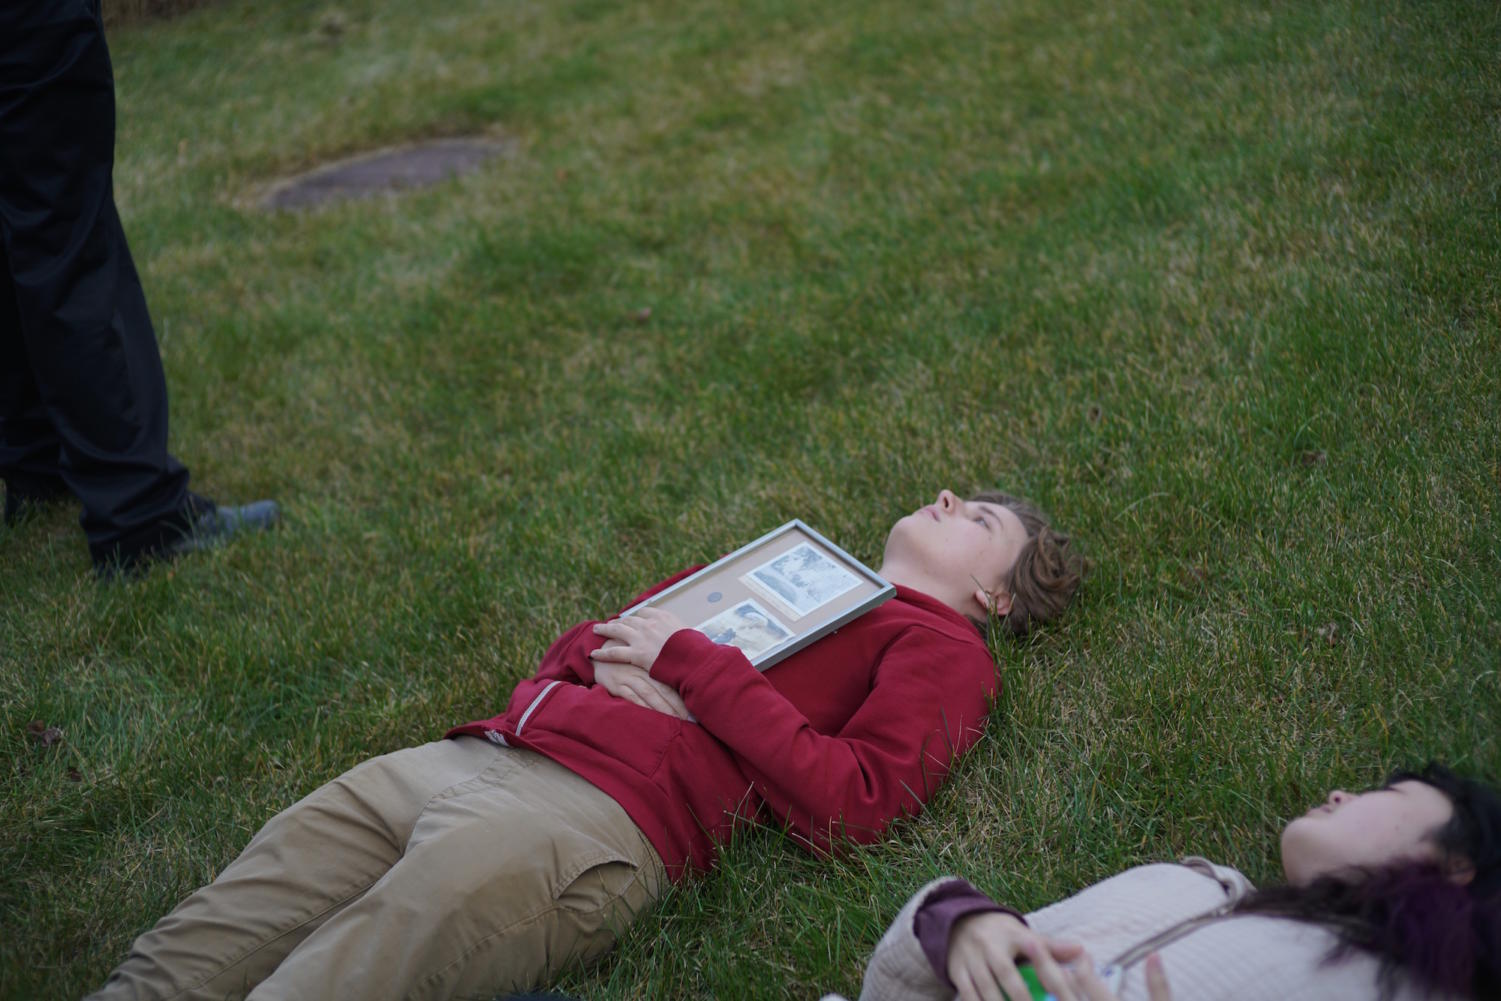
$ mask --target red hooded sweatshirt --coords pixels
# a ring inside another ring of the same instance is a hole
[[[447,736],[474,735],[541,753],[586,779],[616,800],[652,842],[673,880],[713,866],[718,848],[736,827],[758,819],[786,828],[804,845],[821,852],[840,839],[871,842],[898,816],[917,813],[946,776],[952,761],[977,741],[998,684],[995,664],[975,627],[960,614],[924,593],[899,586],[894,598],[760,673],[736,647],[716,645],[696,629],[681,629],[666,642],[649,673],[677,690],[698,722],[690,722],[616,698],[595,683],[589,652],[604,644],[588,621],[570,628],[546,652],[535,676],[517,685],[504,715],[455,727]],[[683,578],[691,569],[658,584],[644,598]]]

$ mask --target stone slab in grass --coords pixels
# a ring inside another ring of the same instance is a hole
[[[510,152],[514,144],[508,141],[491,139],[458,138],[433,140],[379,150],[327,164],[279,182],[262,200],[263,207],[270,209],[300,209],[331,202],[431,186],[453,177],[472,172],[490,160]]]

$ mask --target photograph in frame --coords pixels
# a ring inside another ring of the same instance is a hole
[[[794,634],[775,618],[773,614],[752,598],[746,598],[727,610],[693,627],[717,644],[735,646],[752,659],[791,639]]]
[[[794,619],[799,619],[858,586],[860,579],[809,543],[804,542],[755,568],[741,578],[748,587],[777,604]]]

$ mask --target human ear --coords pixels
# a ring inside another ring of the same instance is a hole
[[[973,595],[975,599],[987,613],[1001,619],[1010,613],[1012,605],[1012,597],[1005,589],[999,588],[993,591],[988,591],[982,587],[977,587]]]

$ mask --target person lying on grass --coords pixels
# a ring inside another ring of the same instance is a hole
[[[864,978],[861,1001],[941,999],[1031,1001],[1017,964],[1030,964],[1037,980],[1060,1001],[1100,998],[1099,990],[1083,989],[1069,968],[1103,961],[1102,976],[1124,1001],[1156,1000],[1167,992],[1159,970],[1154,978],[1144,958],[1157,951],[1176,995],[1192,1001],[1329,1001],[1333,999],[1501,998],[1501,797],[1495,788],[1432,763],[1419,772],[1397,772],[1381,787],[1354,796],[1341,790],[1285,827],[1280,844],[1286,883],[1255,890],[1238,871],[1198,858],[1134,868],[1024,917],[995,903],[962,879],[939,879],[911,897],[875,950]]]
[[[1035,508],[999,493],[961,499],[947,490],[890,529],[880,570],[897,596],[764,672],[661,610],[577,625],[554,641],[533,677],[518,685],[504,714],[454,728],[445,739],[368,760],[269,820],[234,863],[140,937],[95,998],[385,998],[481,996],[543,984],[569,963],[602,956],[628,922],[675,881],[713,867],[719,846],[738,826],[758,819],[784,828],[818,852],[841,840],[872,841],[898,816],[916,813],[979,733],[999,682],[983,633],[992,623],[1018,635],[1062,613],[1079,585],[1078,560]]]

